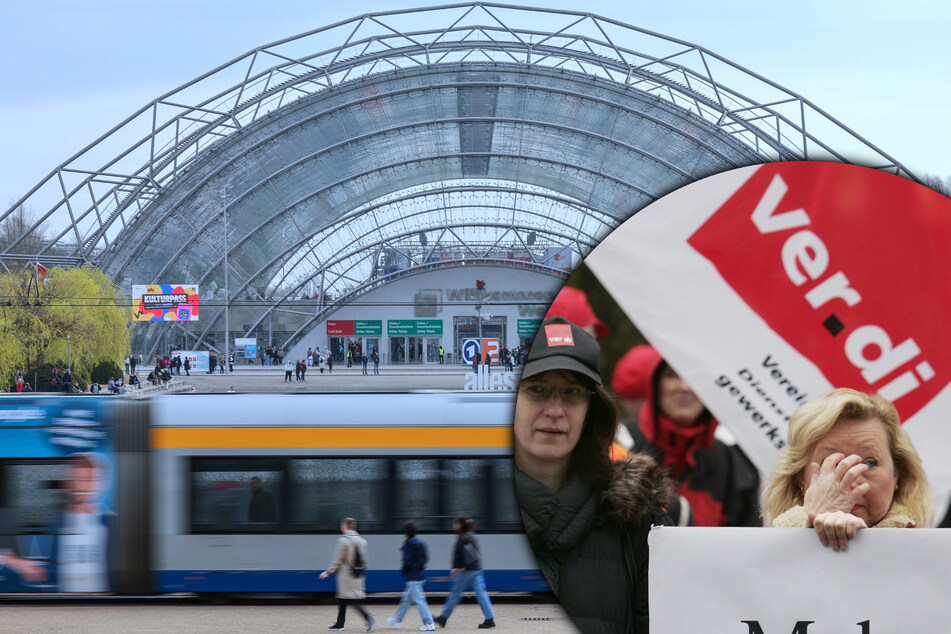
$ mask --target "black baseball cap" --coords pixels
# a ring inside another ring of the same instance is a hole
[[[600,369],[600,346],[595,338],[582,328],[562,317],[556,316],[544,320],[532,344],[531,350],[522,373],[522,379],[553,370],[562,370],[576,372],[591,379],[598,385],[602,384]]]

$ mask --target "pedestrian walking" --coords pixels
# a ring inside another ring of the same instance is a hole
[[[191,367],[189,358],[186,356],[183,363],[183,367],[186,373],[186,376],[190,377],[190,373],[189,371]]]
[[[332,373],[334,360],[333,356],[332,354],[327,356],[326,360],[328,369],[328,373]]]
[[[374,364],[374,374],[379,376],[379,364],[380,360],[378,351],[375,348],[372,354],[372,360]]]
[[[434,621],[423,588],[426,579],[423,572],[428,562],[428,554],[425,542],[417,536],[417,525],[413,522],[407,522],[402,529],[406,538],[400,549],[402,553],[402,569],[405,585],[398,608],[394,616],[387,619],[387,624],[400,630],[405,615],[412,604],[416,605],[422,620],[420,631],[430,631],[435,630]]]
[[[451,575],[454,579],[453,588],[442,609],[442,613],[433,620],[444,628],[463,592],[471,587],[475,593],[479,605],[484,615],[484,621],[478,625],[479,629],[495,628],[493,609],[485,587],[481,554],[474,533],[474,523],[470,516],[460,515],[454,520],[454,527],[458,534],[454,550]]]
[[[444,360],[444,355],[445,351],[442,345],[440,345],[438,349],[438,353],[439,361],[440,364],[443,364]]]
[[[338,540],[329,567],[318,576],[321,580],[337,573],[336,594],[338,601],[338,613],[336,621],[329,629],[333,631],[344,631],[347,606],[353,606],[366,620],[366,632],[373,632],[378,624],[376,618],[366,610],[362,602],[366,598],[365,587],[366,564],[368,555],[367,541],[356,532],[356,520],[352,518],[345,518],[341,521],[340,530],[342,535]]]
[[[368,375],[368,370],[367,372],[369,357],[365,354],[361,355],[361,356],[363,371],[363,375]]]

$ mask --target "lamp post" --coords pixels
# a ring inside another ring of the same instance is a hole
[[[230,325],[229,321],[230,313],[230,302],[228,260],[228,248],[227,195],[223,189],[221,195],[223,203],[224,244],[224,277],[225,299],[225,320],[224,363],[228,363],[230,356]]]
[[[67,334],[67,338],[68,358],[67,368],[71,373],[71,349],[70,336],[71,335]]]

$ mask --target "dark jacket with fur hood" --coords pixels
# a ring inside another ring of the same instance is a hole
[[[648,632],[647,566],[648,562],[647,536],[652,525],[671,524],[664,510],[672,495],[672,486],[665,472],[647,454],[634,454],[614,464],[614,476],[606,490],[601,493],[576,477],[569,477],[557,493],[520,470],[515,470],[516,491],[525,528],[542,572],[561,604],[582,632]]]

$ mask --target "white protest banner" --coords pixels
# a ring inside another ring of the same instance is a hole
[[[659,527],[649,534],[650,559],[649,584],[651,633],[758,634],[932,634],[948,631],[947,597],[951,595],[951,532],[943,529],[868,529],[860,531],[847,551],[837,552],[822,546],[812,529],[716,528]]]
[[[913,182],[877,170],[835,163],[795,162],[744,168],[703,179],[663,197],[620,226],[589,255],[585,262],[644,335],[688,382],[717,418],[731,430],[760,471],[768,472],[785,441],[788,418],[800,404],[837,386],[878,393],[893,401],[921,456],[934,491],[951,489],[951,461],[945,459],[951,442],[951,425],[946,414],[951,408],[951,339],[946,331],[951,320],[951,286],[946,278],[951,256],[951,200]]]

